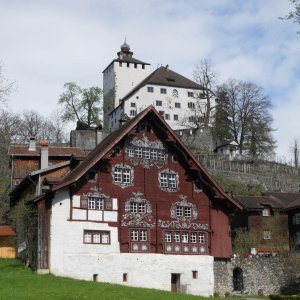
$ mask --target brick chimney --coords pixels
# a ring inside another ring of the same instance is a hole
[[[36,149],[36,141],[34,136],[31,136],[29,142],[29,149],[27,150],[31,151],[35,151]]]
[[[40,168],[43,169],[48,167],[48,141],[46,140],[41,140],[40,144],[41,148],[40,159],[41,160],[40,163]]]

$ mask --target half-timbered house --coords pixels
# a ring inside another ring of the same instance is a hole
[[[30,201],[37,205],[39,218],[38,239],[38,270],[68,277],[129,285],[133,286],[178,291],[200,295],[212,295],[214,291],[214,259],[229,259],[232,255],[230,217],[233,211],[242,207],[224,192],[201,165],[154,108],[150,106],[107,137],[74,169],[48,191]]]

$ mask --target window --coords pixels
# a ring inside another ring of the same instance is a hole
[[[206,97],[205,93],[199,93],[199,98],[201,99],[205,99]]]
[[[147,229],[132,229],[131,232],[131,241],[143,241],[143,242],[148,240],[148,234]]]
[[[136,147],[135,150],[135,156],[138,158],[142,158],[142,148],[138,147]]]
[[[263,239],[267,240],[271,239],[271,232],[268,230],[264,230],[263,233]]]
[[[161,94],[167,94],[167,92],[166,88],[161,88],[160,91]]]
[[[181,103],[175,102],[175,108],[181,108]]]
[[[127,148],[127,153],[129,157],[134,157],[134,148],[130,146],[128,147]]]
[[[202,254],[206,253],[205,236],[205,232],[191,231],[178,231],[166,230],[164,233],[164,252],[171,254]]]
[[[198,271],[192,271],[192,275],[193,279],[197,279],[198,277]]]
[[[146,213],[146,203],[144,202],[139,202],[131,201],[130,204],[130,212],[133,213]]]
[[[159,111],[160,116],[164,117],[164,111]]]
[[[103,210],[104,208],[104,198],[90,196],[89,198],[88,196],[88,209],[90,209]]]
[[[157,149],[151,149],[151,159],[156,160],[158,159],[158,153]]]
[[[195,109],[195,103],[191,102],[188,102],[188,108],[193,109]]]
[[[134,108],[136,107],[136,103],[132,103],[131,101],[131,107],[135,107]]]
[[[122,67],[122,62],[119,62],[119,67]]]
[[[88,230],[84,230],[84,243],[87,244],[110,244],[110,232],[108,231],[89,230]]]
[[[146,159],[150,159],[150,149],[148,148],[143,148],[143,157]]]
[[[162,101],[158,100],[156,100],[156,106],[162,106]]]
[[[189,120],[190,123],[192,123],[196,121],[196,118],[193,116],[189,116],[188,120]]]
[[[201,244],[205,244],[205,234],[203,233],[199,233],[199,243]]]
[[[177,181],[176,174],[172,173],[162,172],[160,174],[160,187],[164,189],[169,188],[167,189],[173,190],[177,189]]]
[[[300,213],[296,213],[293,217],[293,224],[295,225],[299,225],[300,223]]]
[[[165,151],[163,150],[157,150],[158,160],[163,161],[165,160]]]
[[[177,205],[176,208],[176,217],[183,217],[183,216],[187,218],[191,218],[192,216],[192,208],[190,207]]]
[[[135,110],[130,110],[130,116],[136,116],[137,115],[137,111]]]
[[[134,66],[134,68],[137,68],[137,63],[135,63]]]
[[[152,87],[147,87],[147,92],[152,93],[154,92],[154,88]]]
[[[127,282],[128,278],[128,274],[127,273],[123,273],[123,282]]]
[[[166,120],[170,120],[170,115],[169,114],[165,114],[165,118]]]
[[[270,216],[270,208],[266,207],[265,207],[262,212],[262,215],[265,217]]]
[[[178,98],[178,90],[177,89],[173,89],[172,93],[173,97]]]
[[[143,63],[142,65],[142,69],[145,69],[145,65]]]
[[[194,97],[194,93],[192,92],[188,92],[188,97]]]
[[[174,121],[178,121],[178,115],[174,115]]]
[[[132,181],[132,171],[130,168],[122,167],[114,167],[113,175],[113,179],[114,183],[119,183],[127,185],[131,183]]]
[[[172,240],[171,236],[171,232],[165,232],[165,242],[171,242]]]
[[[127,67],[129,68],[130,67],[130,63],[128,61],[127,63]]]

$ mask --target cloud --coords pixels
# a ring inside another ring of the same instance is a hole
[[[105,0],[27,1],[14,0],[1,3],[0,26],[5,29],[0,32],[1,47],[0,52],[0,59],[4,64],[10,79],[16,79],[19,91],[11,96],[10,105],[16,111],[30,108],[38,110],[42,114],[49,115],[57,106],[57,101],[65,82],[73,81],[82,86],[102,85],[102,71],[115,57],[126,36],[136,58],[151,63],[153,69],[162,64],[169,64],[173,70],[190,78],[195,64],[200,59],[207,58],[214,62],[221,82],[230,77],[250,81],[262,86],[274,104],[274,123],[278,129],[275,133],[280,151],[286,151],[281,146],[287,142],[283,133],[287,128],[285,120],[280,113],[281,109],[287,114],[291,124],[300,131],[295,111],[298,103],[295,97],[299,97],[298,83],[300,71],[299,52],[300,40],[296,33],[298,29],[297,25],[286,21],[280,21],[278,17],[286,15],[291,8],[289,1],[257,0],[249,1],[239,0],[235,1],[227,0],[198,1],[194,0],[163,1],[157,0],[142,1],[138,0],[127,0],[113,1]]]

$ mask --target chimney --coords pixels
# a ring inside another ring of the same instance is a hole
[[[169,71],[169,65],[167,64],[165,68],[166,68],[166,71]]]
[[[29,149],[27,150],[31,151],[35,151],[36,149],[36,141],[34,136],[31,136],[30,138],[29,145]]]
[[[40,143],[41,146],[40,161],[41,159],[40,164],[40,168],[43,169],[48,167],[48,141],[46,140],[42,140]]]

